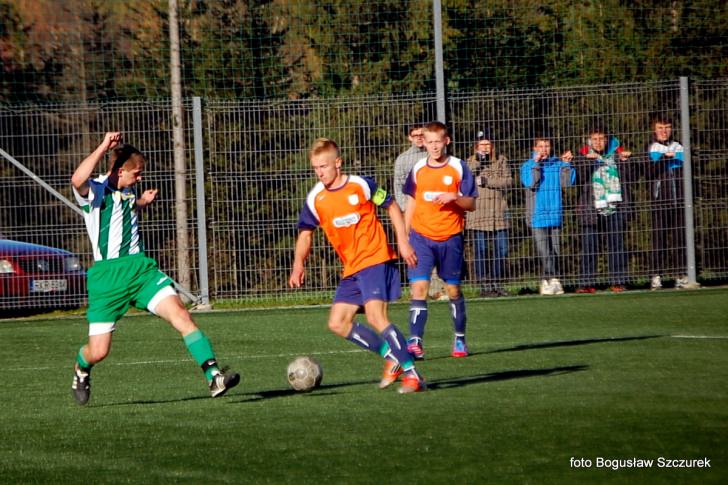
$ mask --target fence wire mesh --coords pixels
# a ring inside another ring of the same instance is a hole
[[[0,146],[24,166],[53,187],[71,203],[76,204],[70,185],[70,178],[78,164],[101,142],[105,131],[123,131],[124,141],[142,149],[148,161],[139,189],[159,188],[159,199],[143,215],[143,242],[148,253],[159,261],[160,267],[174,278],[178,277],[175,261],[177,250],[174,189],[175,177],[172,159],[171,103],[165,101],[73,104],[65,103],[39,107],[27,105],[0,111]],[[0,232],[3,238],[65,249],[78,256],[84,269],[91,266],[93,257],[82,217],[41,187],[31,178],[3,159],[0,181]],[[15,282],[6,278],[4,292],[0,294],[0,305],[4,302],[11,306],[38,306],[40,296],[51,306],[75,305],[85,299],[85,286],[43,295],[29,295],[20,301],[19,294],[26,294],[35,279],[61,279],[68,276],[57,272],[30,272]],[[192,271],[196,270],[196,219],[194,215],[194,190],[187,190],[188,218],[187,224],[191,237],[191,247],[186,248],[192,259]],[[186,130],[189,187],[194,188],[194,161],[192,157],[191,123]],[[106,171],[106,162],[102,161],[96,173],[100,175]],[[39,252],[43,254],[46,250],[35,250],[36,260]]]
[[[646,288],[657,273],[669,286],[686,274],[684,200],[654,200],[654,166],[647,149],[653,132],[649,121],[656,115],[671,118],[674,138],[681,141],[680,88],[678,81],[549,88],[455,92],[448,100],[453,155],[465,159],[472,157],[477,131],[488,131],[497,153],[506,156],[513,184],[502,189],[508,208],[507,254],[502,282],[509,292],[535,291],[544,273],[526,211],[527,190],[522,185],[520,166],[530,157],[536,136],[550,137],[554,152],[574,151],[578,185],[563,189],[563,224],[557,276],[567,288],[627,284]],[[340,143],[348,172],[374,177],[381,185],[392,188],[394,159],[409,146],[407,130],[411,124],[435,119],[436,95],[428,92],[409,95],[382,95],[325,99],[240,101],[204,99],[202,111],[205,155],[204,188],[197,185],[194,176],[191,103],[186,103],[188,214],[193,292],[198,292],[198,257],[208,257],[211,300],[248,304],[327,301],[338,280],[340,265],[319,230],[309,262],[306,289],[292,292],[286,285],[297,233],[296,222],[304,197],[316,181],[306,154],[314,138],[324,135]],[[0,146],[71,200],[69,179],[77,164],[97,145],[106,130],[120,129],[127,141],[139,147],[149,159],[141,188],[159,187],[161,200],[141,217],[144,245],[164,270],[176,279],[176,232],[170,103],[161,101],[18,106],[0,111]],[[690,97],[696,256],[700,280],[719,280],[728,276],[728,191],[725,150],[728,85],[725,81],[701,81],[691,84]],[[81,218],[8,163],[3,163],[0,189],[0,218],[3,237],[65,249],[80,256],[86,268],[91,262],[91,253]],[[585,224],[580,195],[591,174],[577,154],[595,125],[603,126],[632,155],[619,163],[624,200],[617,208],[622,217],[624,268],[609,266],[616,242],[603,239],[614,231],[604,224]],[[490,268],[497,261],[491,249],[481,263],[474,252],[477,233],[466,231],[466,289],[477,292],[484,276],[478,273],[478,263]],[[195,190],[204,189],[207,207],[208,253],[200,256],[196,235]],[[48,291],[53,304],[72,304],[83,297],[83,289],[62,295]],[[584,255],[593,253],[594,273],[585,275]],[[15,301],[5,292],[0,300],[15,305],[35,304]]]

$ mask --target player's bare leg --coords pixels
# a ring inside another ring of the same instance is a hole
[[[205,374],[212,397],[219,397],[238,384],[241,376],[236,372],[224,368],[220,368],[213,352],[210,342],[201,330],[197,327],[190,314],[178,296],[174,294],[163,298],[154,309],[155,313],[172,325],[181,335],[190,353],[200,366]]]

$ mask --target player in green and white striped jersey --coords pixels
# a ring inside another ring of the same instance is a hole
[[[219,368],[209,340],[196,325],[174,289],[172,280],[158,269],[156,261],[145,256],[140,238],[136,212],[152,203],[159,192],[155,189],[146,190],[137,198],[132,188],[141,180],[146,161],[141,152],[132,146],[121,143],[121,133],[111,132],[106,134],[102,143],[77,168],[71,179],[75,198],[83,210],[88,234],[92,244],[95,263],[87,273],[89,338],[88,343],[79,349],[75,363],[72,390],[77,403],[85,405],[90,397],[90,372],[92,367],[108,355],[116,323],[132,305],[141,309],[145,309],[169,322],[181,335],[189,351],[201,367],[206,376],[212,397],[218,397],[239,383],[239,374]],[[90,179],[96,167],[108,151],[111,151],[109,170],[105,175]]]

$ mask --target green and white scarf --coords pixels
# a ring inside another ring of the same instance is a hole
[[[619,173],[616,160],[617,150],[619,147],[619,139],[612,138],[606,153],[602,155],[590,149],[591,153],[597,153],[598,157],[596,160],[598,166],[592,175],[592,181],[594,205],[597,211],[603,215],[609,215],[615,212],[617,207],[617,203],[622,201],[622,192]]]

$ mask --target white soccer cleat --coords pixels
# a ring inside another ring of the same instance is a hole
[[[212,398],[223,396],[229,389],[230,389],[236,386],[240,381],[240,375],[236,372],[223,368],[213,378],[208,384]]]
[[[555,295],[559,295],[564,294],[564,291],[562,286],[560,282],[557,278],[552,278],[549,282],[553,292],[551,294]]]
[[[651,282],[651,290],[657,290],[662,288],[662,281],[660,275],[656,275],[652,277]]]
[[[548,280],[544,279],[545,280],[542,280],[540,285],[539,292],[542,295],[554,295],[554,289]]]

